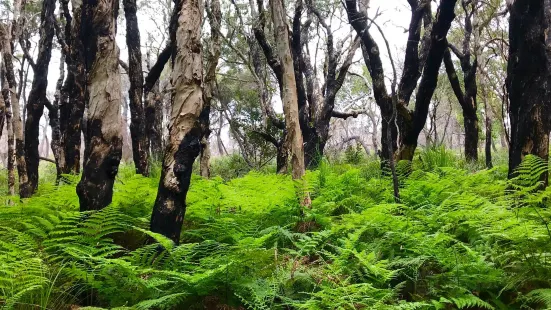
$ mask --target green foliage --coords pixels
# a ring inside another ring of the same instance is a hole
[[[443,149],[424,150],[414,163],[400,162],[397,167],[401,193],[400,204],[394,202],[390,177],[380,171],[380,162],[364,161],[359,165],[331,165],[324,159],[317,171],[308,172],[302,188],[311,192],[312,208],[301,209],[295,193],[295,183],[287,176],[250,172],[240,178],[216,177],[209,180],[194,176],[187,201],[188,206],[180,245],[148,230],[149,218],[155,197],[158,179],[135,175],[129,166],[121,167],[112,205],[99,212],[78,213],[74,177],[67,176],[59,187],[43,181],[35,198],[0,206],[0,309],[63,309],[82,304],[83,309],[310,309],[543,309],[551,308],[551,249],[549,189],[541,190],[541,174],[547,171],[547,163],[530,155],[519,167],[515,179],[507,181],[507,168],[503,166],[476,172],[460,169],[457,157]]]

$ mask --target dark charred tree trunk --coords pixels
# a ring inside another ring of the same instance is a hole
[[[445,64],[447,73],[455,95],[459,102],[463,113],[465,136],[464,145],[465,157],[468,162],[477,162],[478,156],[479,126],[477,112],[477,87],[476,76],[478,65],[477,57],[478,33],[475,33],[475,50],[473,62],[471,64],[471,38],[473,35],[473,29],[472,20],[477,8],[477,1],[467,0],[462,0],[462,6],[465,13],[464,30],[464,35],[462,51],[450,44],[450,48],[455,54],[459,58],[464,78],[464,93],[459,84],[456,72],[452,60],[447,50],[445,56]],[[478,32],[479,28],[474,31]]]
[[[431,20],[430,1],[424,0],[419,1],[413,0],[409,1],[412,11],[403,74],[398,86],[397,100],[392,100],[392,96],[388,94],[385,82],[385,78],[379,48],[369,31],[369,20],[365,13],[358,11],[356,0],[346,0],[345,5],[349,21],[360,37],[363,44],[362,48],[365,62],[371,76],[375,100],[380,109],[383,120],[383,134],[387,132],[386,126],[391,126],[392,145],[398,137],[396,126],[385,121],[392,118],[393,102],[397,102],[397,121],[400,131],[400,145],[395,154],[397,160],[412,160],[417,144],[418,137],[425,125],[431,99],[437,84],[438,73],[447,44],[445,38],[455,16],[454,11],[456,0],[441,0],[436,19],[429,33]],[[393,156],[387,152],[390,148],[384,134],[381,140],[382,158],[387,161]],[[412,112],[407,108],[411,96],[420,77],[421,81],[417,91],[415,108]],[[426,36],[421,40],[420,32],[421,26],[425,19]],[[421,41],[421,47],[417,46]]]
[[[7,111],[5,101],[4,103],[3,95],[0,95],[0,138],[2,137],[4,126],[6,118]],[[0,71],[2,66],[2,65],[0,62]],[[1,80],[0,82],[1,84]]]
[[[132,142],[132,150],[133,158],[136,169],[136,173],[146,176],[149,174],[149,164],[147,138],[145,131],[145,120],[144,109],[142,101],[143,93],[143,85],[144,81],[142,69],[142,58],[140,42],[140,34],[138,25],[136,0],[123,0],[126,23],[126,40],[129,58],[128,65],[128,75],[130,83],[129,94],[129,104],[131,115],[130,134]]]
[[[201,130],[199,120],[200,113],[203,109],[203,92],[202,88],[203,74],[203,65],[201,39],[201,30],[203,11],[203,1],[177,1],[174,16],[178,16],[176,26],[171,28],[172,55],[173,69],[172,78],[173,84],[172,99],[172,116],[169,125],[169,137],[163,159],[162,172],[157,195],[151,219],[151,231],[163,234],[178,244],[186,209],[186,198],[190,183],[193,164],[201,149]]]
[[[415,100],[415,107],[413,111],[408,111],[408,117],[401,120],[405,123],[400,129],[400,145],[397,156],[397,160],[412,160],[416,148],[419,135],[422,131],[425,125],[429,110],[431,100],[437,85],[439,70],[448,44],[446,38],[452,22],[455,17],[454,11],[456,0],[442,0],[436,16],[436,20],[431,31],[428,50],[420,83],[417,92]]]
[[[485,104],[485,132],[486,130],[485,137],[485,160],[486,166],[489,170],[493,167],[492,160],[492,148],[493,144],[492,137],[492,123],[486,101]]]
[[[103,208],[111,203],[114,183],[122,153],[121,118],[120,110],[121,106],[121,89],[119,69],[119,50],[115,42],[116,30],[116,19],[118,11],[118,0],[108,0],[99,2],[92,0],[84,0],[82,6],[82,30],[80,34],[85,50],[85,64],[88,82],[87,91],[89,100],[85,138],[86,144],[84,165],[82,177],[77,187],[81,211],[98,210]]]
[[[66,21],[64,35],[67,47],[65,48],[66,54],[65,60],[67,65],[68,71],[67,77],[63,86],[61,94],[59,112],[59,118],[61,137],[61,152],[60,171],[64,174],[79,174],[81,165],[80,161],[81,151],[81,135],[82,125],[85,107],[85,97],[86,77],[84,59],[84,48],[80,35],[82,11],[82,3],[73,1],[72,16],[69,10],[69,0],[61,0],[63,12]]]
[[[511,130],[510,135],[509,164],[509,177],[515,177],[515,170],[527,154],[534,154],[548,161],[549,153],[549,140],[551,108],[551,38],[548,34],[551,26],[551,2],[547,0],[528,0],[524,1],[514,1],[510,8],[509,35],[510,42],[507,75],[507,86],[510,103],[509,110]],[[546,187],[548,182],[548,172],[542,174],[542,180]]]
[[[39,151],[39,136],[40,122],[47,100],[46,93],[48,82],[48,73],[54,33],[55,5],[55,0],[44,0],[42,3],[39,50],[37,61],[31,65],[34,71],[33,82],[26,107],[27,115],[25,126],[25,158],[30,190],[32,194],[37,190],[39,177],[38,172],[40,156]]]

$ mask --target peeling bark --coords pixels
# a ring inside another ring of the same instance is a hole
[[[201,130],[199,120],[200,114],[203,109],[203,65],[201,39],[201,30],[203,10],[203,0],[182,1],[176,6],[178,11],[177,28],[172,27],[171,32],[173,48],[173,70],[171,79],[173,87],[171,100],[172,106],[169,127],[169,137],[163,160],[161,178],[151,220],[151,231],[163,234],[178,244],[186,209],[186,196],[189,188],[193,164],[201,149]]]
[[[510,42],[507,72],[507,87],[510,102],[509,111],[511,126],[509,156],[509,177],[515,177],[515,170],[527,154],[534,154],[548,161],[549,153],[549,140],[551,108],[551,39],[549,35],[551,24],[551,0],[527,0],[525,1],[515,1],[510,8],[509,33]],[[546,171],[541,177],[546,187],[548,182],[548,175]]]
[[[145,130],[145,122],[144,107],[142,102],[144,81],[142,69],[142,58],[140,42],[140,35],[136,13],[137,9],[136,0],[123,0],[126,23],[126,40],[129,58],[128,65],[128,75],[130,83],[129,94],[129,104],[131,117],[130,132],[132,143],[132,150],[133,158],[136,169],[136,173],[147,176],[149,173],[148,143]]]
[[[25,125],[25,159],[31,194],[35,192],[38,187],[39,169],[39,137],[40,119],[47,101],[46,92],[48,84],[48,73],[54,33],[54,22],[55,0],[44,0],[42,4],[39,49],[37,60],[32,67],[34,71],[34,76],[26,107],[27,114]]]
[[[88,82],[87,87],[89,98],[86,121],[87,122],[85,135],[86,147],[82,178],[77,186],[77,193],[79,197],[81,211],[98,210],[104,208],[112,202],[113,186],[122,154],[121,118],[120,114],[121,102],[121,89],[119,67],[119,50],[115,42],[116,28],[116,15],[118,11],[118,1],[114,0],[97,1],[85,0],[82,5],[82,26],[81,37],[85,51],[86,69]]]
[[[8,144],[7,155],[8,156],[7,161],[8,178],[7,182],[8,188],[8,195],[12,196],[15,195],[15,151],[14,147],[15,143],[15,139],[13,127],[13,117],[11,105],[10,100],[10,92],[9,88],[8,83],[5,76],[5,68],[3,64],[4,63],[0,63],[0,75],[1,91],[2,99],[5,104],[6,108],[6,118],[7,140]],[[2,31],[4,31],[3,25],[0,24],[0,47],[2,46],[3,42],[2,35]],[[0,53],[4,49],[0,48]]]
[[[282,74],[282,96],[287,134],[287,139],[285,143],[289,146],[292,168],[292,173],[293,179],[301,179],[305,173],[303,139],[299,122],[299,107],[294,66],[288,38],[289,34],[287,27],[285,9],[282,0],[270,0],[270,4],[275,33],[276,33],[276,51],[281,64]]]

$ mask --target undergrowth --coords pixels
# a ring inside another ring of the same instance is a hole
[[[393,203],[391,179],[381,171],[379,161],[366,161],[352,165],[331,165],[324,161],[319,169],[308,173],[306,178],[313,201],[311,209],[302,209],[295,197],[295,189],[290,177],[252,171],[242,177],[228,180],[217,177],[207,180],[194,175],[188,198],[188,206],[180,245],[176,246],[168,239],[148,231],[149,218],[156,193],[158,176],[147,178],[134,174],[130,166],[122,167],[117,180],[112,206],[96,213],[79,213],[75,187],[78,177],[66,176],[58,187],[51,178],[42,180],[37,196],[20,202],[16,197],[3,197],[0,213],[0,309],[91,309],[491,309],[551,309],[551,242],[549,200],[551,190],[538,191],[540,174],[548,170],[545,162],[531,156],[519,167],[517,179],[508,182],[506,166],[477,171],[454,163],[453,155],[437,150],[436,154],[422,153],[411,163],[399,162],[401,203]]]

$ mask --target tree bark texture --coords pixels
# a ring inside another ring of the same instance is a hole
[[[274,31],[276,35],[276,47],[277,53],[282,69],[282,98],[284,110],[287,134],[287,140],[286,142],[289,147],[291,160],[293,179],[301,179],[305,172],[304,150],[303,145],[303,139],[299,122],[299,112],[297,92],[297,86],[295,76],[295,72],[288,38],[289,34],[287,27],[285,9],[282,0],[270,0],[271,12],[274,25]]]
[[[216,71],[221,51],[220,44],[220,27],[222,16],[219,0],[210,0],[210,7],[207,11],[207,16],[209,20],[211,29],[211,35],[209,43],[209,49],[207,59],[207,66],[204,78],[203,101],[203,110],[200,115],[200,121],[202,134],[201,135],[200,170],[200,175],[205,178],[210,178],[210,144],[209,139],[211,131],[210,126],[210,119],[211,103],[216,85]]]
[[[21,198],[27,198],[31,196],[32,192],[28,179],[25,157],[23,127],[20,108],[19,99],[17,91],[17,84],[15,76],[12,58],[12,43],[10,37],[9,26],[7,32],[4,28],[2,36],[3,38],[3,53],[4,72],[9,94],[9,100],[3,99],[10,104],[11,111],[11,115],[15,144],[15,153],[19,182],[19,193]]]
[[[189,188],[193,164],[201,149],[201,129],[199,121],[200,114],[203,109],[203,65],[201,39],[201,30],[203,11],[203,0],[180,0],[177,6],[177,27],[171,27],[171,32],[173,48],[172,96],[171,101],[172,105],[169,126],[169,137],[164,155],[160,182],[151,220],[151,231],[163,234],[178,244],[186,209],[186,196]]]
[[[129,58],[128,65],[128,75],[130,83],[129,94],[129,104],[131,117],[130,130],[130,134],[132,142],[132,150],[133,158],[136,169],[136,173],[147,176],[149,174],[148,141],[145,130],[145,119],[143,101],[142,103],[144,81],[142,69],[142,58],[140,42],[140,34],[138,25],[136,0],[123,0],[126,23],[126,40]]]
[[[44,108],[48,100],[46,96],[46,92],[48,84],[48,73],[51,56],[53,38],[54,34],[55,4],[56,0],[43,0],[42,5],[40,31],[40,39],[38,47],[38,58],[33,66],[34,72],[34,76],[26,107],[27,115],[25,125],[25,158],[29,182],[30,191],[33,193],[38,189],[39,167],[39,138],[40,120],[43,114]]]
[[[118,0],[105,0],[101,1],[85,0],[82,7],[82,29],[81,36],[85,50],[85,62],[88,82],[87,87],[89,98],[86,121],[85,141],[87,141],[82,177],[77,187],[81,211],[98,210],[103,208],[111,203],[114,183],[122,153],[121,116],[121,88],[119,68],[119,50],[115,42],[116,28],[116,18],[118,10]]]
[[[59,112],[59,117],[61,137],[60,159],[60,171],[65,174],[79,174],[81,167],[81,139],[82,125],[85,107],[85,98],[86,76],[84,60],[84,47],[80,35],[82,12],[82,3],[79,1],[73,1],[72,6],[72,16],[69,10],[69,0],[61,0],[63,12],[66,22],[64,34],[66,45],[65,51],[66,55],[65,60],[67,65],[68,71],[67,77],[63,86],[61,94]]]
[[[8,144],[7,155],[8,156],[7,161],[8,178],[7,182],[8,188],[8,195],[12,196],[15,195],[15,151],[14,147],[15,143],[15,139],[13,127],[13,117],[11,105],[10,100],[10,92],[9,88],[8,83],[5,76],[5,67],[2,62],[0,65],[0,77],[1,91],[2,99],[5,104],[6,110],[6,120],[7,140]],[[2,46],[2,35],[0,35],[0,46]],[[5,30],[0,23],[0,34],[2,30]],[[1,53],[2,49],[0,47],[0,53]]]
[[[534,154],[548,161],[549,153],[549,140],[551,109],[551,38],[549,34],[551,23],[551,0],[527,0],[525,1],[515,1],[510,8],[509,33],[510,42],[507,72],[507,87],[510,103],[509,110],[511,130],[510,136],[509,161],[509,177],[515,177],[515,170],[527,154]],[[548,176],[546,172],[542,176],[543,186],[547,186]]]

